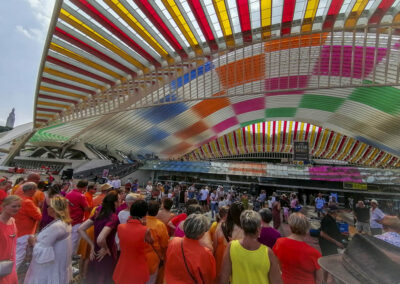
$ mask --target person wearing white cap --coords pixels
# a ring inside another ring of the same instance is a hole
[[[370,220],[370,224],[371,234],[374,235],[378,235],[382,234],[382,231],[383,227],[381,223],[383,218],[385,217],[385,215],[378,207],[378,201],[374,199],[372,199],[370,203],[371,203]]]

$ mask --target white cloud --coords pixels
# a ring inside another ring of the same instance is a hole
[[[22,26],[21,25],[17,25],[16,28],[17,31],[21,33],[25,36],[30,39],[32,39],[32,34],[26,29]]]
[[[56,0],[24,0],[30,5],[32,13],[37,22],[36,28],[27,28],[20,25],[16,26],[17,31],[21,33],[28,38],[42,42],[45,40],[51,19],[53,8]]]

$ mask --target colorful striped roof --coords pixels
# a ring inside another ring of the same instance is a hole
[[[339,133],[307,123],[292,121],[268,121],[247,125],[202,145],[198,148],[184,156],[184,159],[189,161],[229,158],[251,157],[258,153],[293,153],[293,147],[294,141],[308,141],[310,153],[313,159],[321,159],[341,161],[347,164],[359,165],[373,167],[400,167],[400,159],[384,151],[355,139]]]
[[[128,152],[152,152],[166,157],[183,155],[206,143],[251,123],[263,121],[292,120],[311,124],[334,131],[395,155],[400,153],[398,126],[400,107],[399,72],[400,46],[399,25],[400,0],[365,1],[321,0],[296,1],[200,0],[132,0],[57,0],[40,69],[36,94],[34,120],[38,131],[30,142],[66,142],[75,139]]]

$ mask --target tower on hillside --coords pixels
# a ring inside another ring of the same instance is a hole
[[[12,128],[14,127],[15,119],[15,108],[13,108],[11,112],[10,112],[6,122],[6,126]]]

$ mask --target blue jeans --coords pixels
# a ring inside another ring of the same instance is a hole
[[[218,203],[211,203],[211,208],[212,218],[214,218],[214,212],[217,213],[218,213]]]

